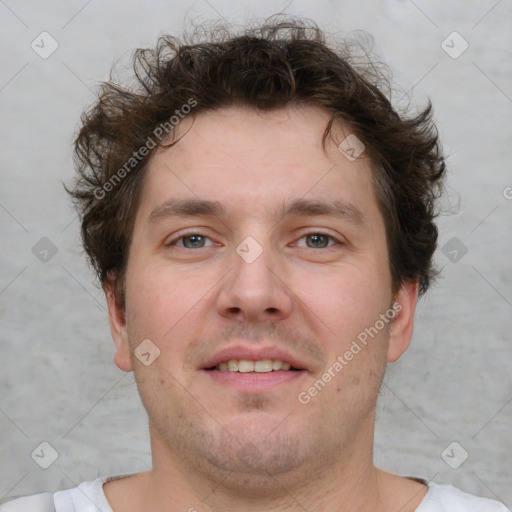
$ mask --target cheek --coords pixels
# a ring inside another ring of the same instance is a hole
[[[348,265],[337,270],[332,270],[322,276],[317,275],[305,282],[304,276],[294,282],[303,282],[301,297],[304,301],[318,317],[319,321],[324,323],[327,331],[341,341],[345,342],[350,338],[356,337],[362,330],[373,325],[379,317],[389,306],[391,298],[390,284],[380,276],[375,269],[362,268],[355,265]]]
[[[211,308],[211,298],[207,293],[218,279],[201,271],[187,272],[172,270],[165,264],[156,265],[149,263],[133,266],[127,278],[127,296],[126,303],[129,337],[133,345],[147,338],[154,342],[161,351],[161,360],[178,372],[188,345],[198,334],[205,316],[205,308]]]
[[[356,407],[358,401],[373,405],[385,371],[389,323],[383,323],[380,319],[390,306],[391,292],[375,270],[346,267],[343,272],[332,273],[329,279],[322,280],[324,285],[321,292],[317,287],[306,304],[318,315],[318,324],[325,335],[317,337],[327,355],[328,362],[325,371],[331,373],[325,379],[333,379],[324,398],[331,397],[332,403],[341,409]]]
[[[188,288],[179,283],[165,268],[153,268],[149,265],[143,266],[141,264],[138,268],[134,266],[127,278],[126,310],[129,321],[129,326],[134,336],[154,339],[159,345],[163,340],[164,335],[185,315],[188,305],[187,294]]]

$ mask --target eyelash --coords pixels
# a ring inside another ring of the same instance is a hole
[[[342,243],[343,242],[332,235],[326,232],[319,230],[321,231],[312,231],[304,233],[298,240],[301,240],[306,237],[312,235],[320,235],[328,238],[330,242],[331,241],[334,241],[335,243],[326,247],[322,247],[321,249],[327,249],[334,246],[335,245],[341,245]],[[304,248],[308,248],[310,247],[306,247]],[[313,249],[315,248],[311,248],[309,249]]]
[[[182,234],[178,237],[166,243],[165,246],[175,246],[177,242],[185,238],[187,238],[196,235],[200,236],[204,238],[210,239],[211,238],[199,232],[195,231],[191,231]],[[188,249],[189,248],[183,247],[180,248],[184,249]]]
[[[304,233],[298,240],[302,240],[304,238],[311,235],[319,235],[324,236],[331,240],[336,243],[320,249],[326,249],[334,245],[338,244],[342,244],[344,243],[332,235],[326,232],[317,230],[314,230],[309,232]],[[191,231],[181,234],[179,237],[172,240],[165,244],[165,246],[176,246],[177,242],[186,238],[196,235],[200,236],[207,239],[211,240],[211,238],[199,232],[195,231]],[[182,249],[197,250],[186,247],[179,247]],[[206,247],[200,247],[197,249],[203,249]],[[315,248],[305,247],[308,248],[313,249]]]

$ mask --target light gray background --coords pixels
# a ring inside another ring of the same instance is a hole
[[[512,87],[511,78],[512,0],[459,2],[412,0],[283,1],[233,2],[222,0],[166,1],[0,0],[0,133],[1,149],[0,222],[1,235],[0,256],[0,496],[66,488],[96,476],[133,472],[150,467],[146,419],[131,375],[116,369],[104,301],[80,250],[77,221],[60,183],[72,177],[71,145],[81,111],[94,100],[93,89],[107,77],[112,63],[137,47],[153,46],[160,33],[182,33],[186,20],[211,20],[222,16],[235,24],[281,11],[312,17],[329,32],[341,35],[363,28],[375,36],[375,51],[392,67],[396,84],[422,106],[430,96],[449,161],[448,196],[445,203],[454,213],[440,217],[440,248],[435,258],[443,274],[435,288],[419,304],[413,346],[401,360],[390,367],[378,409],[375,460],[384,469],[459,486],[466,491],[497,498],[512,508],[511,462],[512,448],[512,344],[511,228],[512,196],[511,149]],[[58,451],[58,459],[45,471],[34,462],[30,453],[44,440]],[[440,454],[454,440],[470,454],[460,468],[451,470]],[[44,30],[57,40],[60,48],[44,60],[29,45]],[[458,59],[451,58],[440,45],[451,32],[458,31],[470,46]],[[35,257],[31,249],[43,236],[49,238],[59,251],[46,264]],[[456,264],[440,250],[455,236],[469,249]]]

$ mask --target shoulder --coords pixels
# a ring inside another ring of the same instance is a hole
[[[109,478],[97,478],[96,480],[84,482],[77,487],[67,490],[59,491],[54,494],[54,499],[56,512],[113,512],[107,501],[103,491],[103,485]]]
[[[450,485],[443,485],[430,482],[428,491],[420,505],[415,512],[510,512],[508,508],[502,503],[498,501],[469,494]]]
[[[0,512],[97,512],[113,512],[106,499],[103,489],[103,484],[112,477],[108,478],[97,478],[96,480],[84,482],[74,488],[53,493],[48,492],[16,498],[6,502],[0,505]]]
[[[55,510],[53,497],[52,493],[47,492],[26,496],[9,500],[0,504],[0,512],[29,512],[27,511],[36,512],[54,512]]]

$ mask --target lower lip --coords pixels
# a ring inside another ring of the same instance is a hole
[[[206,373],[215,381],[223,385],[231,387],[242,392],[257,392],[271,389],[281,384],[288,383],[299,379],[307,372],[303,370],[297,371],[276,371],[260,373],[254,372],[243,373],[238,372],[211,370],[202,370]]]

